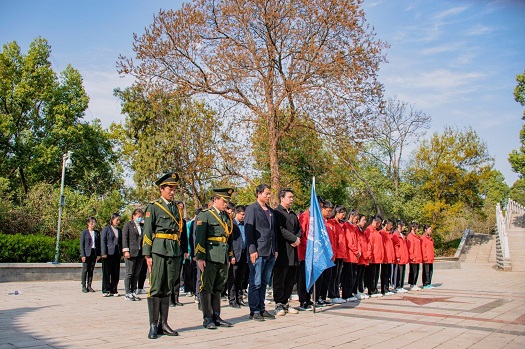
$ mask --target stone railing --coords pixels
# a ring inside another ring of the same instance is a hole
[[[525,208],[511,199],[509,199],[507,204],[506,211],[503,211],[499,203],[496,206],[497,234],[496,240],[497,244],[497,264],[500,269],[505,270],[511,270],[511,259],[509,241],[507,231],[511,224],[513,215],[525,215]]]

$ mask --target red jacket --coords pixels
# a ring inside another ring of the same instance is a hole
[[[381,230],[380,232],[382,239],[383,246],[384,250],[384,254],[383,263],[387,264],[391,264],[395,262],[395,253],[393,244],[392,239],[392,234],[384,230]]]
[[[415,234],[411,232],[411,233],[408,234],[407,239],[407,246],[409,254],[409,263],[414,264],[422,263],[422,259],[421,242],[419,237]]]
[[[346,222],[344,225],[344,230],[346,241],[345,246],[347,250],[346,253],[346,257],[343,261],[353,263],[358,263],[359,259],[357,256],[361,251],[360,246],[357,235],[357,230],[358,230],[357,226]]]
[[[371,252],[370,263],[377,264],[382,264],[384,259],[384,252],[383,243],[381,235],[375,227],[373,222],[370,226],[368,226],[365,232],[368,236],[369,241],[371,248]]]
[[[408,251],[406,240],[406,237],[400,233],[397,230],[393,233],[392,238],[392,242],[394,247],[395,255],[395,263],[400,265],[404,265],[408,264],[409,260]]]
[[[325,225],[332,249],[333,254],[332,261],[334,261],[336,257],[336,248],[337,244],[335,228],[336,223],[331,219],[329,220],[323,219]]]
[[[424,234],[423,234],[420,239],[421,243],[422,255],[422,262],[425,263],[434,263],[434,242],[431,236]]]
[[[335,229],[334,239],[335,243],[335,246],[333,246],[334,254],[336,259],[345,259],[347,254],[346,239],[345,228],[346,230],[346,222],[340,222],[335,219],[331,220]]]
[[[371,247],[367,236],[364,230],[357,228],[356,230],[356,234],[358,239],[359,249],[361,252],[361,256],[358,261],[358,264],[363,265],[369,265],[369,261],[371,257]]]
[[[299,215],[298,220],[299,218],[299,223],[303,233],[300,239],[300,244],[297,248],[299,261],[304,261],[305,259],[307,242],[308,240],[308,231],[309,227],[310,215],[309,210],[305,211]]]

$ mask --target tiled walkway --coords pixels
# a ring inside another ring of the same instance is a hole
[[[206,330],[201,327],[201,315],[191,297],[180,297],[185,306],[170,309],[170,326],[180,332],[180,337],[161,337],[155,340],[147,339],[148,326],[146,301],[130,302],[121,297],[103,298],[99,292],[86,294],[81,292],[80,283],[71,281],[51,282],[0,283],[0,348],[114,348],[147,346],[157,348],[171,347],[204,348],[381,348],[389,349],[402,348],[525,348],[525,272],[504,272],[495,270],[492,263],[462,263],[461,269],[436,270],[433,282],[438,288],[385,297],[365,300],[360,303],[348,303],[322,308],[315,314],[309,311],[259,323],[248,320],[248,309],[231,309],[223,302],[223,318],[234,323],[235,327]],[[21,295],[7,295],[17,289]]]

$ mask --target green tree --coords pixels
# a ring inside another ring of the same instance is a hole
[[[138,85],[124,90],[115,90],[115,94],[121,99],[123,112],[127,115],[122,134],[122,150],[126,160],[132,171],[137,188],[134,193],[135,199],[142,201],[151,200],[159,195],[153,184],[160,174],[170,170],[177,172],[181,178],[181,191],[178,199],[185,201],[187,194],[196,208],[207,202],[207,191],[212,183],[226,177],[238,178],[242,176],[237,170],[237,160],[234,155],[234,146],[228,133],[224,131],[223,123],[212,109],[202,102],[182,97],[176,93],[171,93],[160,90],[147,92]]]
[[[5,44],[0,55],[0,177],[8,178],[11,191],[21,188],[25,194],[33,184],[44,181],[53,184],[59,184],[61,177],[62,155],[67,151],[73,151],[74,167],[66,178],[66,184],[87,193],[95,192],[103,193],[118,184],[120,173],[117,159],[118,155],[113,151],[111,139],[95,120],[91,125],[82,121],[89,99],[82,85],[82,78],[79,72],[70,66],[58,75],[53,71],[50,60],[51,48],[45,39],[37,38],[31,43],[27,54],[22,54],[20,48],[16,42]]]
[[[421,221],[443,228],[443,224],[447,216],[459,216],[466,207],[479,211],[483,205],[482,186],[485,180],[490,177],[493,160],[488,154],[486,145],[472,128],[462,130],[446,127],[442,134],[434,133],[430,140],[423,140],[416,151],[407,171],[409,179],[417,189],[417,195],[421,196],[423,203]]]
[[[512,167],[513,171],[519,174],[521,178],[525,177],[525,124],[520,131],[520,141],[521,145],[519,150],[513,150],[509,155],[509,161]],[[525,106],[525,72],[522,74],[518,74],[516,77],[517,85],[514,90],[514,98],[516,102],[520,103],[520,105]],[[522,117],[525,121],[525,110]]]
[[[525,178],[520,178],[513,184],[510,190],[510,197],[518,203],[524,206],[525,206]]]
[[[385,60],[380,51],[387,46],[375,38],[373,31],[367,24],[360,0],[278,0],[217,1],[209,0],[196,0],[177,11],[160,11],[153,23],[142,36],[135,35],[136,61],[126,57],[120,58],[120,72],[135,76],[143,86],[162,86],[167,89],[180,89],[186,93],[214,96],[223,104],[225,115],[244,118],[248,128],[255,129],[260,125],[265,125],[270,167],[270,185],[277,193],[281,184],[281,170],[279,155],[279,144],[302,119],[321,125],[316,130],[334,134],[351,125],[356,123],[354,111],[369,104],[378,104],[378,98],[381,94],[381,84],[375,79],[380,63]]]

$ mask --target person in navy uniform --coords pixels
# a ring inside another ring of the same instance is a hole
[[[173,200],[174,194],[178,187],[179,179],[178,175],[174,173],[166,173],[154,183],[160,188],[161,197],[148,205],[145,209],[143,239],[143,251],[150,274],[150,288],[147,297],[150,327],[148,338],[155,339],[159,333],[171,336],[178,336],[178,332],[171,329],[167,322],[168,316],[170,295],[173,290],[176,278],[180,273],[181,261],[185,252],[187,252],[186,229],[181,209]]]
[[[83,293],[91,292],[95,292],[91,285],[92,285],[93,273],[96,262],[99,260],[101,254],[100,245],[100,233],[95,228],[97,221],[95,217],[89,217],[87,220],[87,228],[81,232],[80,243],[81,260],[83,268],[81,277],[82,289]]]
[[[203,314],[203,327],[209,329],[215,329],[219,326],[228,327],[234,326],[220,317],[221,303],[221,294],[225,287],[228,276],[228,272],[229,260],[232,256],[232,241],[231,237],[233,229],[233,221],[225,211],[233,192],[233,188],[225,188],[223,189],[214,189],[213,205],[207,209],[202,211],[196,218],[195,243],[195,254],[198,267],[201,271],[200,302]]]

